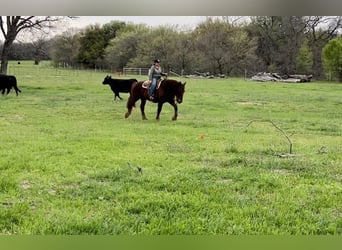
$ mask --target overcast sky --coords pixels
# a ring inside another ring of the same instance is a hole
[[[102,25],[110,22],[114,20],[122,21],[127,23],[140,24],[145,24],[151,27],[157,27],[161,25],[168,25],[177,26],[181,30],[191,30],[195,28],[198,24],[205,21],[208,16],[78,16],[74,19],[66,19],[49,31],[48,35],[44,34],[37,34],[32,37],[32,34],[28,32],[23,32],[18,34],[17,41],[22,42],[31,42],[39,38],[51,38],[56,35],[64,32],[72,28],[82,29],[88,26],[97,24]],[[0,41],[3,41],[3,37],[0,35]]]
[[[127,23],[141,24],[145,24],[148,26],[156,27],[162,25],[176,25],[182,29],[192,29],[198,24],[206,20],[206,16],[81,16],[69,22],[69,27],[83,28],[91,24],[98,24],[102,25],[108,23],[113,20],[123,21]]]

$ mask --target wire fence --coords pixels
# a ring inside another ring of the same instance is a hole
[[[131,75],[148,76],[149,68],[124,68],[121,70],[114,70],[116,71],[101,68],[87,69],[83,67],[72,67],[63,65],[59,65],[55,66],[49,63],[42,63],[38,65],[22,64],[12,64],[14,63],[8,65],[7,74],[12,75],[20,75],[28,77],[32,76],[47,75],[53,76],[70,75],[76,75],[86,73],[102,73],[111,75],[115,75],[122,76]]]
[[[13,65],[8,65],[7,72],[7,74],[12,75],[17,75],[29,77],[33,77],[42,75],[47,76],[51,76],[76,75],[87,73],[93,74],[94,73],[115,74],[118,72],[112,72],[109,70],[96,68],[94,69],[89,69],[69,67],[58,66],[54,66],[50,64],[32,65],[27,65],[29,64],[23,65],[19,64],[17,65],[11,64]]]
[[[123,75],[142,75],[147,76],[148,74],[149,68],[123,68]]]

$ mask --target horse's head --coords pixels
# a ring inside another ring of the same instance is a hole
[[[105,84],[109,84],[111,79],[112,79],[111,76],[107,75],[104,79],[102,83]]]
[[[186,82],[182,83],[183,82],[178,82],[178,87],[176,95],[176,99],[177,103],[181,104],[183,100],[183,94],[184,96]]]

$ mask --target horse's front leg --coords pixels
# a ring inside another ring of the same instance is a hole
[[[145,109],[146,99],[141,99],[140,110],[141,110],[142,118],[143,120],[147,120],[147,117],[146,117],[144,109]]]
[[[169,102],[174,108],[174,117],[173,115],[172,120],[175,120],[173,121],[177,120],[178,114],[178,107],[176,103],[174,102]]]
[[[162,102],[158,102],[158,107],[157,111],[156,120],[159,121],[160,117],[161,109],[162,111],[163,103]]]

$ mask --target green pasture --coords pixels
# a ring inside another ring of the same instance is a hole
[[[169,104],[164,104],[159,123],[155,119],[157,105],[149,102],[146,106],[147,121],[142,121],[138,103],[131,116],[125,120],[127,94],[121,94],[125,101],[114,101],[112,93],[107,85],[102,85],[102,80],[109,73],[96,71],[84,71],[52,68],[47,61],[36,66],[31,62],[11,62],[8,73],[16,75],[21,93],[18,97],[13,90],[8,96],[0,96],[0,234],[41,235],[55,234],[72,235],[86,234],[113,235],[189,235],[342,235],[342,84],[316,82],[299,84],[254,82],[242,79],[179,79],[187,82],[183,103],[179,105],[178,121],[172,121],[173,109]],[[289,155],[289,143],[284,133],[290,138],[294,151]],[[147,77],[132,76],[142,80]]]

